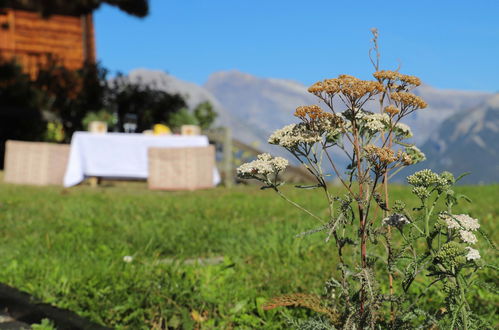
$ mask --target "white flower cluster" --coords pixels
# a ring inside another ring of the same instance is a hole
[[[480,227],[478,220],[473,218],[466,214],[462,214],[456,215],[448,214],[442,213],[444,214],[440,214],[440,218],[444,221],[449,229],[459,230],[459,235],[462,242],[469,244],[474,244],[477,242],[477,238],[473,232],[479,229]],[[467,260],[472,260],[479,259],[480,257],[479,251],[474,249],[470,247],[465,247],[468,249]]]
[[[470,247],[466,247],[466,248],[468,251],[467,256],[466,254],[466,259],[469,260],[476,260],[481,258],[479,251]]]
[[[394,127],[393,131],[394,131],[395,134],[401,138],[409,138],[413,136],[413,134],[410,127],[407,125],[403,123],[397,123]]]
[[[476,237],[471,231],[461,230],[459,232],[461,239],[464,243],[473,244],[474,244],[477,242],[477,238]]]
[[[312,144],[318,142],[322,140],[322,136],[317,132],[311,131],[313,130],[308,130],[304,124],[291,124],[273,132],[267,141],[271,144],[278,145],[288,149],[295,148],[298,144],[302,143],[307,144]]]
[[[390,120],[389,116],[385,113],[381,114],[367,114],[363,116],[362,120],[365,121],[365,126],[371,133],[375,133],[384,131],[389,124]]]
[[[480,228],[480,226],[477,219],[472,218],[466,214],[453,215],[445,214],[441,214],[440,216],[442,220],[446,223],[449,229],[463,229],[467,231],[474,231]]]
[[[237,168],[237,175],[242,178],[254,178],[261,179],[266,177],[267,175],[280,172],[284,170],[288,166],[288,162],[285,158],[279,157],[272,158],[271,154],[265,153],[257,156],[257,159],[251,162],[243,164]],[[259,178],[258,175],[262,175]]]
[[[401,227],[406,224],[408,224],[411,222],[404,216],[396,213],[391,215],[390,216],[383,219],[382,222],[383,225],[388,226]]]

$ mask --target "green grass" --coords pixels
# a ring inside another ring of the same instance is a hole
[[[154,192],[145,190],[142,184],[123,185],[93,189],[85,186],[67,189],[0,184],[0,281],[31,293],[43,301],[72,310],[93,320],[112,327],[138,329],[163,325],[191,328],[197,318],[207,328],[247,327],[252,328],[282,328],[286,314],[302,312],[285,310],[263,312],[261,305],[266,299],[279,294],[297,292],[321,292],[322,285],[334,271],[336,263],[332,244],[324,243],[324,236],[319,234],[300,239],[293,236],[317,225],[313,220],[290,206],[271,191],[260,191],[256,186],[189,192]],[[457,188],[472,199],[474,204],[461,204],[456,211],[470,214],[480,220],[483,228],[491,237],[497,237],[496,224],[499,214],[499,185]],[[497,302],[492,292],[482,288],[474,297],[474,305],[494,323]],[[326,214],[324,201],[318,192],[288,190],[291,196],[318,213]],[[216,256],[225,257],[223,264],[211,266],[182,265],[183,259]],[[495,251],[482,242],[478,245],[486,263],[494,263]],[[406,200],[410,196],[407,187],[392,187],[396,198]],[[486,281],[495,281],[495,276],[486,271],[484,277]],[[135,257],[132,263],[125,263],[122,258],[127,255]],[[160,260],[173,258],[179,262],[165,263]],[[439,304],[437,298],[429,304]]]

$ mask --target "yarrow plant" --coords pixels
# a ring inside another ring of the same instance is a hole
[[[283,183],[279,177],[289,163],[283,158],[262,154],[255,161],[241,165],[237,170],[239,178],[261,180],[264,189],[272,189],[289,202],[320,222],[320,226],[298,235],[300,237],[319,232],[327,233],[326,241],[334,241],[337,258],[337,275],[327,281],[323,295],[296,293],[273,298],[264,308],[269,309],[285,306],[303,307],[315,311],[319,316],[306,320],[295,320],[293,324],[308,328],[357,329],[412,329],[416,327],[450,329],[473,329],[481,322],[471,309],[465,292],[475,283],[477,272],[483,265],[479,251],[473,247],[478,240],[479,221],[466,214],[453,214],[453,206],[466,197],[456,194],[453,187],[458,180],[451,173],[445,172],[439,174],[427,169],[415,173],[406,179],[420,205],[410,210],[402,200],[390,204],[388,181],[402,169],[425,160],[425,155],[415,146],[407,141],[413,134],[410,127],[401,121],[411,113],[427,108],[426,102],[411,91],[422,83],[419,78],[398,72],[379,69],[378,34],[374,28],[373,47],[370,52],[371,61],[375,69],[374,80],[362,80],[349,75],[342,75],[313,84],[308,91],[317,97],[326,110],[319,105],[299,106],[294,114],[298,121],[274,132],[269,138],[268,142],[286,149],[294,159],[304,165],[316,180],[316,184],[297,188],[320,189],[323,193],[328,211],[327,217],[318,215],[286,197],[281,190]],[[418,307],[436,289],[446,297],[438,310],[423,310]],[[332,193],[328,179],[335,176],[346,191],[339,196]],[[345,169],[339,168],[338,152],[343,153],[349,161]],[[374,107],[380,109],[375,112],[366,110]],[[427,283],[427,287],[421,289],[421,283]],[[431,282],[421,281],[431,277]]]

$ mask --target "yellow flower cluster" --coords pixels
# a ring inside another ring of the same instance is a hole
[[[379,147],[371,144],[364,147],[364,149],[368,157],[369,158],[373,160],[380,160],[378,161],[384,164],[388,164],[393,162],[397,160],[394,150],[391,149],[387,147]]]
[[[399,81],[407,85],[420,86],[421,82],[419,78],[415,76],[413,76],[402,74],[396,71],[387,70],[383,70],[374,73],[373,76],[380,81]]]
[[[383,85],[375,81],[371,81],[361,80],[355,77],[348,75],[340,75],[338,78],[328,79],[316,83],[307,90],[315,95],[319,95],[323,92],[331,96],[338,94],[342,94],[352,100],[359,99],[365,96],[370,96],[378,94],[384,90]]]

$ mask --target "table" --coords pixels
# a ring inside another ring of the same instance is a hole
[[[207,136],[182,136],[178,135],[158,136],[140,134],[118,133],[109,133],[103,134],[84,132],[75,132],[72,137],[68,164],[64,178],[64,187],[73,186],[83,181],[85,177],[93,177],[147,179],[148,175],[148,167],[147,150],[151,147],[199,147],[208,146],[209,142]],[[220,183],[221,179],[218,170],[214,167],[214,185]]]

